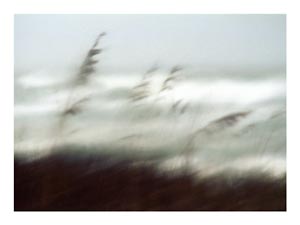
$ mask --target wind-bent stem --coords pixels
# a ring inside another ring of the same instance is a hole
[[[101,38],[107,34],[103,32],[98,35],[95,41],[92,46],[89,50],[77,74],[71,84],[70,92],[63,107],[63,111],[59,114],[59,118],[57,126],[55,130],[55,135],[56,137],[53,144],[50,149],[52,152],[56,148],[60,141],[63,137],[66,124],[67,120],[70,116],[75,115],[80,111],[80,104],[87,99],[82,98],[78,100],[75,99],[75,93],[77,92],[78,88],[88,83],[91,74],[95,72],[94,64],[95,65],[99,62],[93,59],[93,57],[101,53],[102,49],[97,49],[97,47]]]

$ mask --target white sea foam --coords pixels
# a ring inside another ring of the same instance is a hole
[[[249,125],[259,123],[263,124],[273,115],[285,107],[285,80],[279,77],[264,79],[243,80],[224,76],[220,79],[194,78],[180,80],[168,94],[164,100],[157,103],[152,103],[147,106],[143,105],[139,115],[135,115],[137,111],[136,107],[128,103],[129,90],[141,80],[142,74],[95,74],[96,82],[75,92],[77,97],[88,95],[93,96],[84,107],[84,115],[79,120],[77,115],[68,121],[67,134],[62,142],[77,144],[87,143],[99,146],[105,143],[117,149],[132,148],[134,154],[152,151],[169,151],[170,155],[174,155],[185,146],[189,135],[197,128],[204,126],[208,123],[229,113],[248,110],[252,111],[250,115],[238,124],[234,135]],[[193,167],[207,175],[217,174],[226,171],[226,173],[248,173],[255,171],[271,173],[275,176],[283,174],[285,170],[285,147],[285,128],[277,128],[285,124],[284,118],[280,118],[279,124],[272,121],[263,128],[254,128],[253,133],[259,136],[234,137],[228,131],[228,135],[217,138],[201,141],[201,152],[194,155]],[[16,152],[41,150],[48,148],[55,138],[46,135],[53,135],[53,131],[46,129],[55,127],[55,121],[46,116],[62,110],[70,93],[67,89],[60,91],[39,91],[49,87],[54,88],[64,82],[59,76],[53,76],[49,73],[39,72],[35,73],[25,74],[21,78],[16,77],[17,81],[27,92],[22,94],[32,96],[26,101],[19,100],[15,102],[16,133],[20,127],[26,129],[26,137],[21,141],[16,141]],[[187,114],[169,117],[171,104],[180,99],[189,103],[190,108]],[[165,169],[179,168],[184,165],[184,158],[176,157],[164,162],[161,166]],[[154,76],[151,92],[157,93],[166,74],[157,72]],[[257,149],[250,150],[254,146],[264,147],[270,157],[256,155]],[[227,155],[240,156],[229,163],[222,159]],[[134,140],[121,138],[135,134],[141,135]],[[109,96],[112,91],[122,90],[120,94]],[[210,163],[210,159],[215,157],[219,164]],[[160,116],[146,116],[158,112]],[[271,135],[276,127],[276,135]],[[278,152],[284,154],[275,157]],[[222,152],[219,148],[228,150]],[[214,142],[206,146],[209,141]],[[255,156],[250,158],[249,153]],[[22,119],[25,114],[26,120]]]

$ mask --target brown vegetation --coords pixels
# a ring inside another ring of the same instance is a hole
[[[151,166],[142,165],[138,166],[132,164],[132,160],[118,160],[111,156],[101,154],[75,153],[61,151],[44,158],[29,162],[22,158],[15,157],[15,181],[14,185],[15,199],[15,211],[52,210],[56,211],[65,210],[69,211],[78,210],[123,211],[121,210],[138,211],[147,210],[151,211],[166,210],[170,211],[189,210],[219,211],[246,210],[254,211],[259,210],[267,211],[272,210],[286,210],[286,190],[285,179],[270,179],[261,175],[239,178],[214,177],[199,179],[185,173],[179,174],[159,173]]]

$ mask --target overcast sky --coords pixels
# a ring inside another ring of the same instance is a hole
[[[204,65],[227,66],[231,67],[248,66],[255,68],[264,67],[284,68],[286,53],[286,19],[284,15],[15,15],[15,71],[71,67],[79,64],[99,32],[105,31],[109,34],[103,40],[102,45],[107,51],[101,56],[103,66],[121,70],[125,68],[135,69],[149,66],[156,62],[166,65],[183,64],[195,66]]]

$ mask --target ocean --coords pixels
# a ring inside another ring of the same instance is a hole
[[[63,145],[82,146],[93,151],[104,151],[110,154],[127,154],[135,156],[146,161],[160,156],[164,159],[161,164],[161,168],[166,170],[180,168],[188,154],[192,167],[203,170],[208,174],[223,171],[228,171],[242,173],[246,171],[262,171],[277,175],[285,174],[286,168],[286,77],[283,71],[258,71],[205,69],[194,67],[177,72],[167,88],[164,85],[167,78],[171,76],[167,67],[146,75],[143,71],[97,71],[85,85],[74,86],[73,82],[77,74],[73,71],[38,70],[15,74],[15,153],[33,153],[37,155],[43,154],[53,145]],[[75,102],[80,101],[77,111],[63,118],[62,113],[70,100]],[[62,118],[64,122],[63,127],[58,126]],[[226,118],[222,123],[216,122]],[[241,115],[233,118],[232,115]],[[140,94],[140,99],[135,98]]]

